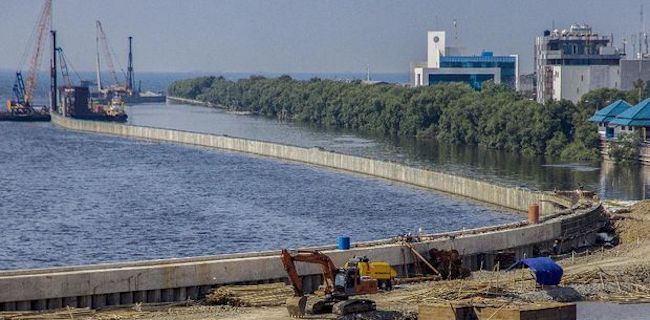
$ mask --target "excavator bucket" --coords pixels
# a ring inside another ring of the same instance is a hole
[[[305,314],[305,309],[307,300],[307,296],[302,296],[300,297],[291,297],[286,300],[286,305],[288,312],[291,317],[302,318]]]
[[[373,300],[365,299],[348,299],[334,304],[332,312],[338,315],[342,315],[367,312],[376,310],[376,305]]]

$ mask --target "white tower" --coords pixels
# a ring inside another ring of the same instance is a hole
[[[427,68],[440,68],[440,57],[445,55],[445,31],[428,31],[428,43]]]

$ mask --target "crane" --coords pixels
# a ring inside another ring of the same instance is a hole
[[[10,110],[16,111],[21,110],[24,112],[30,109],[37,83],[38,77],[38,72],[42,59],[42,54],[45,48],[45,43],[47,36],[47,30],[51,23],[52,9],[52,0],[45,0],[41,10],[37,24],[32,35],[34,40],[33,44],[29,44],[27,50],[33,45],[33,49],[30,61],[29,71],[27,75],[26,84],[23,78],[22,71],[16,71],[16,81],[13,88],[15,99],[14,101],[9,101],[8,106]]]
[[[71,78],[69,72],[69,64],[65,56],[62,47],[57,47],[56,50],[58,55],[61,72],[63,78],[64,84],[66,88],[70,88],[72,87],[72,83]],[[76,77],[79,77],[78,73]]]
[[[15,99],[14,101],[18,104],[24,104],[25,100],[25,86],[23,78],[21,72],[17,72],[16,75],[16,81],[13,87],[13,91]]]
[[[100,47],[103,54],[109,72],[112,79],[112,84],[110,88],[116,91],[122,91],[126,90],[126,86],[119,80],[114,65],[112,50],[101,21],[97,20],[96,23],[97,35],[96,33],[97,53],[97,76],[98,88],[100,91],[103,89],[101,84],[100,69]],[[123,75],[125,78],[124,84],[127,82],[126,76],[122,70]]]

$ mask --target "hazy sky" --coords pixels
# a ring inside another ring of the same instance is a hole
[[[54,0],[54,27],[58,30],[59,42],[71,62],[79,70],[94,70],[95,38],[95,20],[101,20],[121,64],[126,67],[127,36],[134,35],[135,65],[137,71],[228,72],[364,72],[368,63],[373,72],[408,72],[410,61],[424,61],[426,57],[426,30],[445,29],[453,34],[452,20],[458,20],[458,43],[475,54],[486,48],[498,54],[520,54],[523,72],[531,72],[534,37],[554,24],[559,28],[578,22],[591,24],[596,32],[615,35],[617,46],[626,36],[640,29],[639,12],[641,3],[645,2],[647,20],[650,21],[650,0],[428,0],[131,0]],[[0,68],[16,69],[42,4],[42,0],[0,0]]]

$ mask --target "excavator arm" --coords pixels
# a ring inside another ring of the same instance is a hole
[[[337,268],[328,256],[317,251],[298,250],[293,252],[283,249],[281,254],[281,258],[284,268],[293,287],[295,296],[299,297],[304,295],[302,280],[298,274],[295,264],[295,262],[301,262],[315,264],[320,264],[324,280],[325,293],[330,293],[334,291],[334,282]]]
[[[304,294],[304,289],[301,277],[298,273],[296,267],[295,262],[299,262],[317,264],[321,266],[324,281],[325,293],[329,294],[334,292],[334,282],[337,269],[329,257],[326,255],[317,251],[312,251],[300,250],[291,252],[283,248],[281,254],[281,258],[284,268],[293,287],[295,297],[287,299],[286,306],[291,317],[301,317],[305,315],[307,302],[307,298]]]

